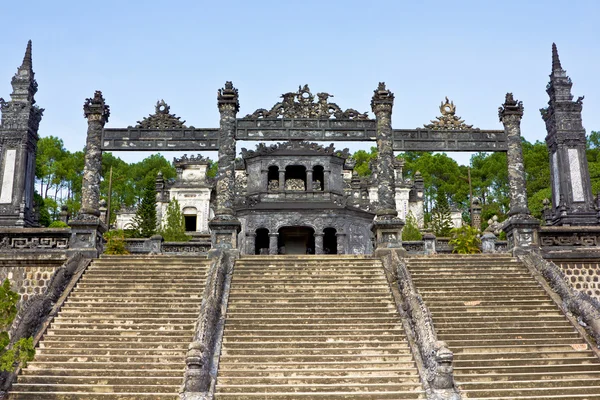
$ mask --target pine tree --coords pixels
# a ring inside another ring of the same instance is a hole
[[[441,237],[448,237],[452,228],[453,228],[450,209],[445,191],[441,189],[437,191],[436,198],[436,205],[433,211],[432,215],[432,219],[430,225],[433,232],[436,236]]]
[[[146,186],[141,202],[133,219],[133,222],[135,229],[140,236],[146,238],[152,236],[156,231],[157,218],[156,209],[156,194],[154,181]]]
[[[165,223],[162,227],[160,233],[163,237],[165,241],[187,241],[191,239],[191,237],[185,234],[185,227],[184,218],[181,212],[179,202],[175,199],[170,202],[166,211],[166,219]]]

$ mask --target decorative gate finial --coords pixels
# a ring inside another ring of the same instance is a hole
[[[445,102],[441,102],[441,104],[439,108],[442,115],[437,117],[436,116],[436,120],[431,120],[431,124],[425,124],[424,127],[433,130],[470,130],[474,129],[472,125],[468,125],[459,117],[455,115],[456,111],[456,107],[453,102],[449,100],[447,96],[445,98]]]
[[[170,106],[162,99],[155,104],[155,113],[150,115],[142,120],[137,122],[136,128],[147,129],[177,129],[186,128],[185,121],[181,121],[180,118],[170,113]]]
[[[339,119],[350,119],[365,120],[369,119],[367,113],[360,113],[354,109],[348,109],[344,112],[337,104],[328,102],[328,98],[334,96],[324,92],[317,93],[318,102],[315,102],[315,97],[310,91],[308,85],[303,86],[299,86],[298,92],[289,92],[281,95],[282,100],[273,106],[270,110],[262,109],[258,109],[253,113],[246,116],[247,119],[268,118],[296,118],[319,119],[328,119],[332,117]]]

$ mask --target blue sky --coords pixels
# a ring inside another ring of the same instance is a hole
[[[597,27],[600,5],[599,1],[482,1],[252,1],[115,1],[89,2],[56,0],[52,1],[5,2],[0,10],[0,61],[0,96],[7,99],[11,91],[10,81],[21,61],[27,40],[33,39],[34,68],[39,85],[38,104],[46,110],[40,129],[40,136],[59,136],[70,150],[80,150],[85,144],[86,122],[81,112],[84,99],[102,89],[112,114],[107,127],[127,127],[153,112],[156,101],[163,98],[177,115],[195,127],[217,127],[219,115],[216,105],[216,91],[229,79],[240,90],[241,116],[274,105],[282,94],[307,83],[314,93],[322,91],[335,95],[332,100],[342,107],[370,111],[370,98],[379,81],[385,81],[396,97],[393,118],[393,128],[416,128],[438,116],[440,103],[446,95],[457,105],[457,112],[466,122],[482,129],[501,129],[496,112],[508,90],[525,104],[522,132],[528,141],[543,140],[546,132],[538,110],[549,101],[545,90],[551,65],[551,43],[557,42],[562,64],[574,82],[573,95],[585,95],[583,117],[587,131],[600,130],[600,32]],[[146,154],[118,154],[131,162]],[[457,158],[468,163],[468,155]]]

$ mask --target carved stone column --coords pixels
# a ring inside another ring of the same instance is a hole
[[[377,161],[378,206],[374,223],[372,228],[376,238],[376,250],[391,249],[402,250],[401,232],[405,222],[398,218],[395,200],[395,188],[393,142],[391,119],[394,95],[385,87],[385,83],[381,82],[375,91],[371,103],[372,110],[376,117],[376,132],[378,152]]]
[[[538,244],[537,234],[539,227],[539,221],[532,217],[528,208],[526,188],[526,181],[522,154],[520,122],[523,115],[523,104],[514,99],[512,93],[507,93],[505,102],[499,109],[499,117],[504,126],[507,137],[508,148],[507,152],[510,199],[509,219],[505,223],[503,229],[507,235],[508,245],[510,249],[528,248]]]
[[[481,219],[482,207],[478,198],[474,198],[472,202],[471,209],[472,213],[471,214],[471,226],[477,230],[481,230]]]
[[[330,186],[329,182],[331,170],[324,170],[323,185],[323,191],[326,192],[330,190]]]
[[[279,170],[279,189],[280,191],[284,191],[285,189],[285,170]]]
[[[103,128],[110,115],[109,107],[106,103],[100,91],[96,91],[93,98],[87,98],[84,107],[84,115],[88,121],[88,126],[82,186],[82,206],[79,214],[70,224],[72,233],[70,248],[79,251],[84,251],[88,257],[95,258],[103,251],[103,240],[102,235],[107,229],[106,225],[100,220],[100,186],[102,163],[101,140]]]
[[[218,171],[216,182],[216,207],[215,216],[209,223],[212,235],[212,249],[235,249],[237,245],[237,235],[241,228],[241,224],[234,214],[233,206],[234,202],[235,168],[236,142],[235,138],[236,124],[236,115],[239,110],[238,90],[233,87],[232,83],[228,81],[223,89],[218,91],[218,106],[220,114]]]
[[[314,233],[315,245],[315,255],[319,255],[323,254],[323,240],[324,234],[322,233],[316,232]]]
[[[246,254],[249,255],[254,255],[256,250],[255,248],[256,246],[256,233],[246,233]]]
[[[260,191],[262,192],[263,191],[265,192],[269,190],[268,171],[269,170],[263,169],[261,171],[261,187]]]
[[[278,240],[279,234],[277,233],[269,233],[269,255],[277,255],[278,253]]]
[[[308,169],[306,172],[306,191],[308,192],[312,192],[313,190],[313,169]]]

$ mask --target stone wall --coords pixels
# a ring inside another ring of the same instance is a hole
[[[30,255],[0,254],[0,280],[9,279],[12,290],[18,292],[22,301],[26,301],[30,296],[42,293],[47,288],[54,271],[66,261],[66,255],[57,254],[45,255],[46,254]]]
[[[554,260],[554,262],[564,273],[567,281],[573,288],[589,295],[598,300],[600,300],[600,261],[596,260],[583,260],[579,261],[575,260]]]

